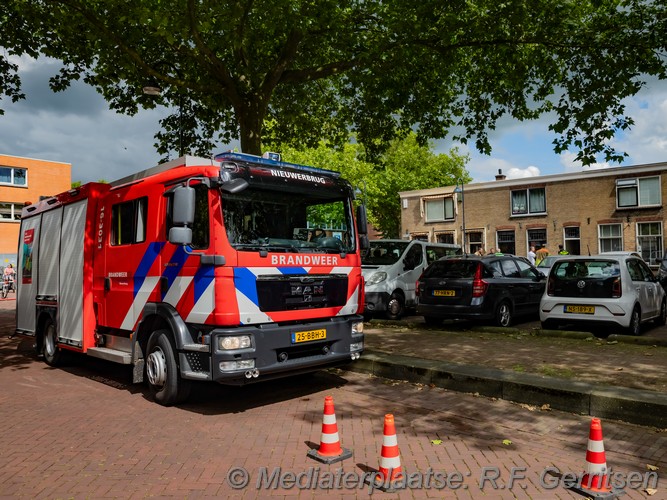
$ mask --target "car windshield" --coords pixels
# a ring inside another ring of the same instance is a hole
[[[391,265],[398,261],[409,244],[409,241],[371,241],[369,249],[362,255],[362,265]]]
[[[337,193],[335,197],[323,197],[323,193],[301,193],[297,196],[283,192],[249,188],[240,193],[234,194],[223,193],[223,219],[229,243],[236,249],[242,251],[318,252],[334,253],[355,251],[355,241],[351,216],[352,212],[349,199]]]

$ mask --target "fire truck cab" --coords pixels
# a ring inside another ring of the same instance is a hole
[[[358,359],[363,349],[363,279],[361,274],[360,247],[367,247],[365,207],[354,208],[353,188],[335,172],[239,153],[224,153],[212,159],[183,157],[108,184],[90,183],[24,208],[20,230],[16,333],[35,337],[35,347],[49,365],[57,366],[73,351],[132,367],[134,382],[146,381],[156,401],[166,406],[186,400],[192,381],[212,381],[228,384],[239,384],[305,372]]]

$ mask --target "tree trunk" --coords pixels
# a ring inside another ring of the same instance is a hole
[[[260,106],[255,102],[248,102],[244,107],[236,112],[239,120],[239,129],[241,145],[241,149],[243,153],[258,155],[262,155],[261,137],[262,127],[265,111],[261,111],[265,108]]]

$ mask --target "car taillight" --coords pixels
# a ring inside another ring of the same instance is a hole
[[[420,295],[420,283],[419,278],[416,282],[415,287],[415,295],[418,296]]]
[[[620,298],[622,295],[621,278],[617,278],[613,281],[612,286],[612,298]]]
[[[488,289],[488,283],[482,279],[482,265],[480,262],[477,267],[473,281],[472,290],[472,297],[483,297]]]

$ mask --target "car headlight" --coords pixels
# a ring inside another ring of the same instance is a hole
[[[372,285],[380,283],[387,279],[387,273],[385,272],[374,272],[366,282],[366,285]]]

